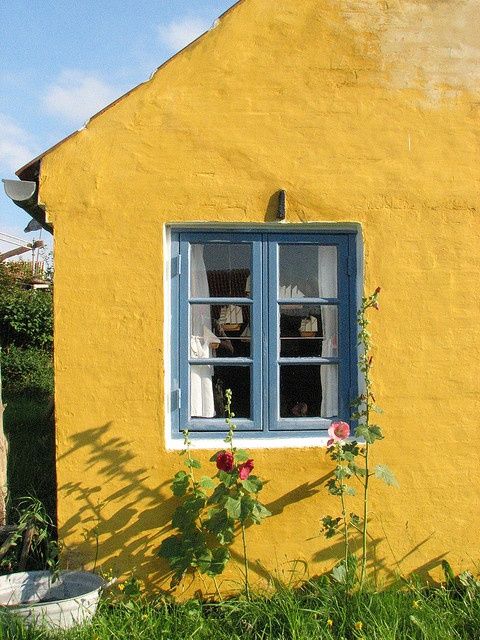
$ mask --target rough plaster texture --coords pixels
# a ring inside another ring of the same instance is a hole
[[[272,193],[283,187],[288,193],[287,224],[355,222],[362,226],[365,257],[365,291],[382,285],[381,310],[374,319],[375,385],[387,439],[376,447],[376,457],[396,470],[400,489],[374,488],[371,524],[378,564],[386,578],[416,570],[435,570],[444,557],[458,570],[478,559],[479,457],[476,435],[480,414],[478,383],[480,377],[479,296],[479,152],[478,49],[471,32],[480,19],[480,5],[473,1],[431,2],[386,2],[295,0],[243,0],[222,18],[218,26],[162,67],[150,80],[90,121],[87,127],[46,154],[42,160],[40,195],[55,229],[55,341],[59,527],[70,565],[93,562],[97,532],[100,562],[124,572],[134,570],[165,586],[165,566],[154,556],[175,505],[167,485],[179,462],[177,453],[165,451],[164,367],[170,353],[164,353],[163,225],[190,222],[262,224],[273,219]],[[311,575],[333,565],[340,549],[318,536],[321,516],[332,509],[323,486],[330,469],[323,448],[252,451],[259,473],[269,481],[263,495],[275,516],[249,532],[253,574],[262,579],[268,570],[282,572],[293,559],[307,559]],[[238,580],[238,569],[232,567],[228,576]]]

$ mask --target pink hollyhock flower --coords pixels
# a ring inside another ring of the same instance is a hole
[[[225,472],[229,472],[233,469],[234,465],[234,457],[231,451],[222,451],[217,454],[216,460],[216,464],[217,468]]]
[[[250,474],[254,467],[254,463],[253,459],[249,459],[244,463],[239,465],[238,469],[239,475],[239,479],[242,480],[246,480]]]
[[[328,434],[330,438],[327,442],[327,447],[332,446],[336,442],[341,442],[345,440],[350,434],[350,428],[347,422],[337,421],[336,422],[332,422],[328,430]]]

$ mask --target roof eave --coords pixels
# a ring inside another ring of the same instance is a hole
[[[53,227],[46,219],[46,214],[44,208],[38,203],[38,187],[39,181],[40,159],[36,164],[30,163],[15,174],[19,176],[20,180],[3,180],[6,194],[12,201],[16,205],[24,210],[41,225],[44,229],[53,235]]]

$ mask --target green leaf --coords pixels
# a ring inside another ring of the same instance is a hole
[[[327,489],[330,494],[331,495],[338,496],[342,494],[342,487],[337,481],[334,477],[326,483]]]
[[[263,519],[272,515],[270,511],[262,504],[260,502],[256,501],[253,507],[251,514],[252,519],[256,524],[260,524]]]
[[[172,518],[172,525],[177,528],[182,529],[186,529],[194,526],[200,512],[205,504],[205,500],[203,498],[194,496],[186,499],[183,504],[178,507],[175,511]]]
[[[249,455],[248,452],[242,449],[238,449],[235,451],[234,458],[236,463],[240,463],[244,462],[249,459]]]
[[[325,516],[322,520],[322,531],[327,539],[331,538],[337,534],[339,526],[341,522],[341,517],[333,518],[330,516]]]
[[[356,580],[357,560],[356,556],[350,554],[347,559],[342,561],[336,565],[332,571],[332,578],[339,583],[349,586],[353,586]]]
[[[219,483],[221,484],[218,484],[214,491],[208,500],[208,504],[218,504],[225,496],[228,492],[228,490],[224,483]]]
[[[350,462],[348,466],[354,475],[358,477],[365,477],[366,475],[366,469],[357,465],[353,462]]]
[[[334,474],[337,479],[342,479],[351,477],[352,473],[349,467],[345,466],[337,466],[335,470],[334,469]]]
[[[215,487],[215,483],[210,477],[204,476],[200,479],[199,483],[202,488],[207,489],[211,489]]]
[[[240,520],[245,523],[247,519],[251,517],[255,502],[250,495],[244,495],[241,499],[241,509]]]
[[[350,514],[350,523],[355,527],[360,527],[362,521],[360,517],[356,514],[352,512]]]
[[[181,556],[183,551],[183,547],[182,538],[180,535],[175,535],[167,538],[163,540],[158,551],[158,556],[168,559]]]
[[[209,568],[211,563],[212,557],[212,553],[207,547],[200,549],[195,558],[196,563],[201,573],[205,573]]]
[[[171,485],[171,489],[174,495],[180,497],[185,495],[187,491],[189,484],[189,476],[183,471],[179,471],[174,477]]]
[[[398,483],[392,471],[385,465],[376,465],[375,470],[375,477],[379,479],[384,481],[387,485],[394,486],[398,486]]]
[[[208,576],[214,576],[218,575],[222,573],[227,563],[230,558],[230,553],[228,549],[223,547],[221,547],[213,550],[210,564],[208,568],[205,572]]]
[[[241,500],[230,496],[226,500],[224,506],[227,513],[230,518],[236,519],[240,519],[241,509]]]
[[[208,518],[206,519],[204,523],[207,530],[216,535],[221,545],[222,544],[230,544],[234,539],[234,523],[233,519],[229,518],[225,510],[226,509],[219,509],[215,508],[210,510]]]
[[[201,465],[199,461],[195,459],[187,458],[185,461],[185,465],[190,468],[194,468],[199,469],[201,468]]]
[[[361,425],[356,429],[355,436],[356,437],[364,439],[366,443],[371,444],[377,440],[384,438],[383,434],[379,426],[375,425],[368,426],[366,425]]]
[[[222,482],[226,487],[230,487],[237,482],[237,474],[231,472],[219,471],[218,475],[220,482]]]
[[[346,584],[347,580],[347,569],[344,563],[342,563],[334,567],[331,573],[333,579],[337,582],[341,584]]]
[[[262,489],[263,485],[263,481],[259,477],[255,476],[250,476],[245,480],[241,482],[245,490],[251,493],[258,493]]]

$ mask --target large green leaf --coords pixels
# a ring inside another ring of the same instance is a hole
[[[229,518],[225,509],[219,509],[215,508],[210,510],[208,518],[204,522],[206,529],[217,536],[217,538],[222,545],[231,543],[234,538],[234,519]]]
[[[262,504],[260,502],[256,501],[253,507],[252,512],[252,519],[256,524],[260,524],[263,519],[272,515],[270,511]]]
[[[189,476],[183,471],[179,471],[174,477],[171,485],[171,489],[174,495],[180,497],[185,495],[187,491],[189,484]]]
[[[213,549],[211,561],[209,566],[205,573],[210,576],[214,576],[218,575],[222,573],[227,563],[230,558],[230,553],[228,549],[224,547]]]
[[[379,465],[381,464],[375,466],[375,476],[379,479],[383,480],[387,485],[394,486],[398,486],[398,483],[392,471],[385,465]]]
[[[236,483],[237,478],[237,474],[231,472],[219,471],[219,474],[218,474],[220,482],[222,482],[226,487],[230,487]]]
[[[225,501],[224,507],[229,517],[236,519],[240,519],[241,509],[241,501],[239,498],[235,498],[229,495]]]
[[[195,459],[191,458],[188,458],[184,461],[186,466],[190,468],[194,468],[198,469],[201,468],[201,465],[199,461]]]
[[[202,488],[207,489],[211,489],[215,487],[215,483],[210,477],[204,476],[200,479],[199,483]]]
[[[236,463],[240,463],[244,462],[249,459],[249,455],[248,452],[242,449],[237,449],[235,452],[234,456],[235,460]]]
[[[251,493],[258,493],[262,489],[263,485],[263,481],[259,477],[255,476],[250,476],[242,482],[243,486],[245,490]]]
[[[221,484],[218,484],[214,491],[208,500],[208,504],[214,504],[218,503],[228,494],[228,490],[224,483],[219,483]]]

